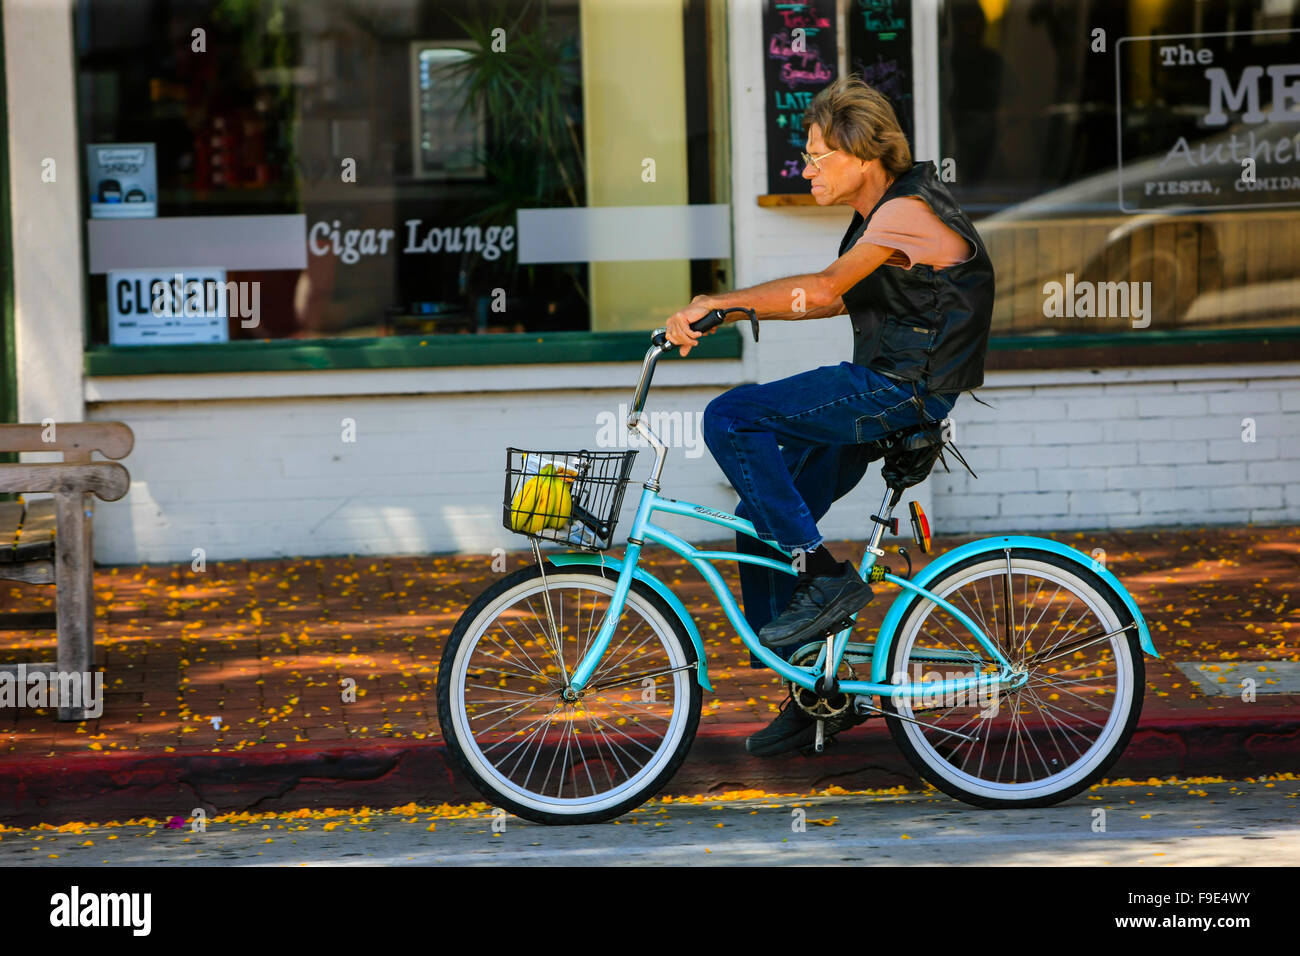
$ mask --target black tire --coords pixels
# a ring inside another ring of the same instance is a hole
[[[965,707],[952,706],[939,717],[924,709],[914,714],[909,705],[897,706],[893,700],[882,697],[882,705],[892,736],[910,763],[924,779],[943,792],[973,806],[992,808],[1052,806],[1079,794],[1104,775],[1124,751],[1140,718],[1145,681],[1143,654],[1135,627],[1093,646],[1098,657],[1097,681],[1103,681],[1106,647],[1114,655],[1116,700],[1097,740],[1081,756],[1055,773],[1046,773],[1066,755],[1055,735],[1076,750],[1083,745],[1068,734],[1069,723],[1052,712],[1061,696],[1040,698],[1034,685],[1054,687],[1086,704],[1100,706],[1063,686],[1067,683],[1080,685],[1074,689],[1087,692],[1082,680],[1052,680],[1059,667],[1026,684],[1030,707],[1036,707],[1044,719],[1031,735],[1028,721],[1020,721],[1021,692],[1014,692],[1015,708],[1007,735],[1008,741],[1018,724],[1024,728],[1026,771],[1038,757],[1046,774],[1039,781],[991,781],[966,772],[965,767],[975,753],[980,753],[979,774],[983,774],[988,753],[987,739],[982,753],[977,743],[954,743],[953,737],[900,720],[900,711],[935,724],[957,711],[944,730],[955,729],[970,733],[991,730],[993,717],[984,718],[989,706],[977,711],[982,722],[975,731],[958,721],[976,707],[967,702]],[[1134,624],[1133,617],[1118,594],[1092,570],[1053,552],[1021,548],[1009,549],[1012,566],[1012,608],[1018,607],[1014,592],[1017,569],[1048,569],[1080,588],[1066,593],[1083,601],[1097,619],[1096,626],[1084,629],[1087,634],[1098,633],[1096,628],[1105,625],[1105,632]],[[916,647],[917,632],[934,613],[956,625],[955,619],[924,597],[915,596],[903,614],[889,653],[889,676],[912,673],[928,658]],[[949,593],[985,577],[1005,579],[1006,550],[997,547],[956,564],[929,586],[929,590],[965,611]],[[1049,740],[1057,747],[1057,758],[1049,762],[1042,752]],[[994,631],[998,630],[996,600],[1006,596],[993,587]],[[962,746],[970,746],[959,768],[953,765]],[[968,631],[961,631],[967,641],[989,658]],[[1008,743],[1004,743],[997,774],[1004,769]],[[930,638],[925,647],[940,646],[948,637]],[[1076,718],[1074,732],[1087,736]],[[1024,653],[1031,649],[1029,636],[1025,636]],[[1022,751],[1017,741],[1015,770]],[[941,753],[939,743],[952,752],[947,756]],[[1032,671],[1037,676],[1045,667],[1041,664]],[[933,709],[942,710],[950,701],[944,701]],[[995,635],[1004,646],[1004,632]],[[1091,604],[1103,613],[1099,616],[1091,610]],[[1004,629],[1008,621],[1004,616],[1000,623]],[[1104,686],[1096,695],[1105,697]],[[1072,664],[1066,673],[1081,666]],[[1031,612],[1025,611],[1026,625]],[[928,666],[936,667],[931,656]]]
[[[488,801],[534,822],[552,825],[597,823],[613,819],[640,805],[660,791],[684,761],[697,731],[703,696],[694,667],[698,661],[687,630],[674,611],[650,587],[633,580],[615,639],[633,615],[641,618],[632,631],[648,622],[664,651],[664,666],[691,667],[670,676],[671,700],[667,719],[667,729],[652,755],[636,773],[627,772],[623,761],[640,752],[617,749],[628,741],[649,750],[655,739],[636,744],[636,739],[599,716],[585,702],[567,703],[558,700],[559,681],[540,671],[532,676],[531,692],[542,678],[551,682],[536,695],[536,705],[568,708],[559,722],[577,744],[579,711],[589,727],[599,760],[588,760],[580,745],[578,752],[593,794],[580,800],[577,794],[581,779],[575,757],[573,797],[565,801],[561,792],[554,798],[527,789],[532,775],[520,785],[503,767],[494,765],[474,735],[470,705],[465,703],[464,681],[471,672],[486,670],[471,660],[481,636],[510,609],[544,620],[545,611],[523,610],[524,603],[533,595],[540,604],[541,572],[535,564],[514,573],[487,589],[466,609],[452,631],[442,656],[438,681],[438,708],[442,733],[455,764]],[[576,660],[580,638],[583,591],[612,595],[618,573],[596,566],[547,567],[545,578],[563,643],[560,656],[567,668],[570,637]],[[610,778],[610,791],[598,797],[592,766]],[[563,616],[569,591],[576,597],[574,627],[566,626]],[[538,642],[538,658],[548,655],[553,668],[557,660],[549,645]],[[544,739],[554,722],[545,715],[524,726],[542,721],[541,734]],[[625,772],[626,780],[615,787],[610,768]],[[566,745],[560,779],[564,780],[570,752]],[[594,602],[588,622],[588,638],[598,610]],[[593,705],[611,707],[607,696],[593,698]],[[497,710],[533,706],[532,702],[520,701]],[[525,656],[533,641],[514,642]],[[609,756],[601,752],[598,737],[605,739]],[[527,745],[535,730],[513,749]],[[611,739],[605,728],[627,740]],[[517,718],[522,721],[533,712],[526,710]],[[657,680],[651,703],[657,703]],[[537,741],[538,755],[547,744]],[[508,665],[524,667],[518,658]],[[612,640],[605,660],[614,653]],[[551,744],[556,755],[560,744]],[[497,686],[509,679],[503,676]]]

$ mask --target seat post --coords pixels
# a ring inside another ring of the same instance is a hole
[[[867,547],[867,551],[880,557],[884,557],[884,552],[879,546],[884,531],[885,525],[891,518],[893,510],[901,496],[902,490],[887,487],[877,515],[880,520],[873,521],[874,528]]]

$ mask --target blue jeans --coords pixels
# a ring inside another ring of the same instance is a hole
[[[770,383],[738,386],[717,397],[706,406],[702,426],[704,441],[742,499],[734,513],[751,521],[762,541],[737,533],[737,551],[788,560],[782,553],[762,543],[772,540],[788,551],[812,549],[823,541],[816,525],[833,503],[855,488],[878,453],[866,443],[919,422],[912,387],[866,367],[844,361],[836,366],[825,366]],[[755,633],[787,607],[796,583],[794,576],[742,562],[740,572],[744,613]],[[959,393],[929,393],[919,382],[916,388],[930,419],[941,420],[950,412]]]

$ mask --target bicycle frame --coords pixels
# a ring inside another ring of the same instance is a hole
[[[597,635],[571,675],[566,696],[583,690],[605,653],[618,624],[646,542],[658,543],[686,560],[706,580],[749,653],[786,680],[816,693],[822,676],[837,674],[849,645],[850,626],[827,639],[811,665],[795,666],[759,643],[730,590],[711,562],[731,559],[798,575],[791,563],[739,552],[699,550],[677,535],[652,522],[652,514],[662,512],[700,520],[761,540],[752,522],[732,514],[659,495],[659,483],[668,448],[647,425],[642,414],[657,358],[674,347],[666,343],[660,328],[646,354],[627,425],[653,445],[657,456],[650,478],[645,481],[611,603]],[[887,695],[899,702],[937,694],[957,696],[1019,686],[1027,681],[1028,673],[1014,669],[996,642],[965,613],[921,585],[887,571],[875,580],[884,580],[902,589],[890,605],[872,652],[871,680],[839,680],[837,690],[848,695]],[[894,631],[912,594],[920,595],[951,614],[988,654],[987,659],[958,651],[935,651],[930,660],[977,665],[997,664],[998,672],[935,682],[888,683],[886,672]],[[1158,656],[1140,612],[1123,587],[1105,568],[1093,568],[1122,595],[1133,616],[1143,651]],[[863,579],[869,579],[876,562],[885,552],[878,547],[886,524],[877,522],[860,564]],[[1036,547],[1072,555],[1071,549],[1046,539],[1007,536],[999,539],[998,550],[1016,547]],[[887,489],[878,514],[887,523],[902,493]],[[697,679],[707,688],[702,644],[698,645]],[[580,555],[558,563],[596,563],[590,555]],[[964,552],[978,541],[952,552],[952,556],[965,558]],[[686,613],[668,590],[664,596]],[[776,550],[790,553],[769,541]]]
[[[785,679],[814,692],[822,675],[837,672],[848,646],[851,627],[837,633],[831,645],[830,665],[826,665],[825,647],[810,666],[793,665],[759,643],[730,590],[712,562],[719,560],[734,560],[775,569],[793,576],[797,574],[790,563],[740,552],[699,550],[677,535],[650,521],[655,511],[697,519],[756,538],[760,537],[750,520],[693,503],[664,497],[648,481],[643,490],[612,600],[601,627],[586,654],[570,676],[570,686],[576,691],[583,689],[605,653],[617,625],[645,542],[657,542],[683,558],[703,576],[750,653]],[[873,655],[871,681],[847,680],[837,683],[841,693],[856,695],[883,695],[910,700],[935,694],[952,695],[990,693],[990,688],[1014,686],[1026,678],[1014,671],[997,644],[960,609],[909,580],[886,572],[882,578],[904,589],[894,600],[906,599],[908,592],[923,595],[953,615],[972,635],[1000,668],[999,672],[936,682],[895,684],[884,682],[889,642],[877,642]],[[868,575],[875,562],[883,526],[878,524],[862,560],[863,575]],[[887,521],[893,508],[888,491],[881,508]]]

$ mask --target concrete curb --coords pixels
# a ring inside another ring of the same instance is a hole
[[[0,759],[0,818],[8,825],[188,816],[199,806],[209,813],[335,807],[385,808],[406,804],[464,803],[483,799],[455,769],[441,742],[410,741],[359,742],[355,745],[225,753],[200,752],[91,754],[60,758],[27,756]],[[774,792],[802,792],[837,785],[849,790],[922,785],[882,723],[875,720],[844,735],[819,757],[793,755],[757,760],[744,752],[744,739],[764,724],[735,724],[701,730],[688,758],[664,792],[682,796],[748,788]],[[1142,779],[1174,775],[1237,778],[1300,770],[1300,714],[1280,712],[1250,716],[1184,717],[1157,715],[1142,721],[1125,752],[1107,777]]]

